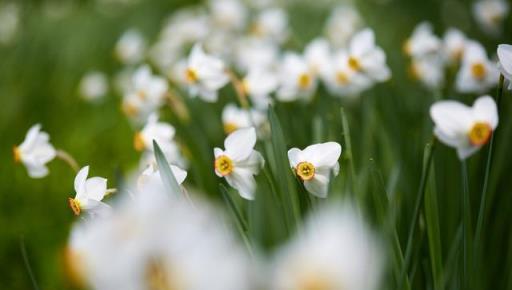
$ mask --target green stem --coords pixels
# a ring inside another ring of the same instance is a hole
[[[467,280],[468,276],[467,275],[467,266],[468,252],[467,246],[469,227],[468,219],[469,215],[469,187],[467,167],[466,160],[461,161],[462,177],[463,181],[462,202],[461,204],[462,208],[462,233],[463,237],[462,242],[463,256],[462,279],[462,289],[467,289],[467,284],[468,286]]]

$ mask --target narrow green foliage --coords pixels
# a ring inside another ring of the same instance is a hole
[[[343,107],[340,109],[342,121],[343,134],[345,147],[344,154],[346,159],[348,159],[351,179],[352,190],[352,194],[358,194],[357,189],[356,174],[353,155],[351,138],[350,133],[350,129],[346,114]]]
[[[155,157],[158,165],[160,175],[163,183],[168,191],[172,193],[174,196],[179,197],[181,196],[181,189],[166,159],[164,154],[159,146],[155,140],[153,140],[153,145],[155,153]]]

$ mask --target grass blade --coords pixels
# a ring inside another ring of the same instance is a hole
[[[351,139],[350,130],[349,124],[343,106],[340,110],[341,114],[342,122],[343,135],[345,143],[345,150],[344,154],[348,160],[349,162],[349,166],[351,174],[352,194],[358,194],[357,189],[356,175],[353,155]]]
[[[164,154],[158,144],[154,139],[153,141],[153,145],[155,153],[155,156],[159,170],[160,175],[163,183],[168,190],[172,192],[175,196],[179,197],[181,192],[181,188],[178,183],[172,171]]]

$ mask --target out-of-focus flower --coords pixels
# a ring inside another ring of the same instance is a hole
[[[505,18],[509,12],[509,3],[503,0],[480,0],[473,3],[473,14],[476,20],[480,25],[483,31],[492,34],[496,35],[501,33],[503,24]]]
[[[351,69],[357,72],[364,74],[375,81],[382,82],[388,80],[391,75],[389,68],[386,63],[386,56],[383,50],[375,44],[375,39],[374,32],[370,29],[365,29],[354,35],[350,42],[348,53],[349,53],[348,64]]]
[[[256,37],[273,41],[275,41],[278,43],[282,43],[288,36],[288,16],[284,9],[278,8],[267,8],[260,12],[257,16],[251,28],[251,34]]]
[[[468,93],[472,92],[475,93],[479,93],[484,92],[496,85],[499,76],[499,72],[497,69],[496,64],[489,59],[484,48],[480,43],[473,41],[468,41],[463,58],[462,64],[457,76],[456,83],[456,87],[459,92]]]
[[[158,115],[154,112],[148,119],[146,124],[143,129],[135,134],[134,141],[134,145],[135,149],[139,151],[148,150],[153,151],[153,139],[160,145],[158,146],[165,148],[169,144],[173,143],[173,139],[175,134],[175,130],[173,126],[167,123],[161,122],[158,121]]]
[[[304,57],[310,68],[310,70],[320,77],[323,77],[325,74],[330,61],[331,61],[331,55],[330,44],[326,39],[322,38],[316,38],[307,45],[304,50]]]
[[[108,209],[110,207],[102,202],[101,202],[105,195],[113,191],[107,189],[107,179],[99,177],[94,177],[88,178],[89,166],[84,166],[77,174],[74,181],[74,187],[76,194],[75,198],[68,198],[69,205],[75,215],[79,215],[83,211],[87,211],[92,214],[99,213]]]
[[[418,58],[428,57],[433,55],[437,55],[442,47],[442,43],[440,39],[433,33],[433,29],[431,24],[427,22],[422,22],[416,26],[411,36],[404,44],[403,49],[406,54],[411,57]]]
[[[464,54],[467,40],[465,35],[460,30],[453,28],[449,28],[445,33],[443,39],[443,50],[445,59],[450,63],[455,64],[461,61]]]
[[[140,191],[150,190],[154,190],[165,191],[166,189],[163,183],[161,178],[159,169],[157,165],[151,162],[142,172],[139,176],[137,180],[137,186]],[[170,164],[171,170],[178,184],[181,185],[187,177],[187,172],[177,166]]]
[[[271,289],[277,290],[286,289],[316,289],[373,290],[378,289],[383,269],[383,256],[378,238],[369,229],[356,210],[347,205],[341,206],[337,204],[324,207],[317,211],[306,221],[304,229],[300,231],[293,240],[278,251],[272,267]]]
[[[248,95],[252,102],[255,107],[262,110],[266,110],[268,106],[272,101],[270,95],[273,92],[277,89],[278,83],[278,77],[276,73],[269,69],[262,67],[253,66],[249,71],[247,75],[243,78],[242,82],[244,91]]]
[[[247,110],[240,108],[233,104],[227,104],[222,113],[222,119],[224,130],[226,134],[230,134],[239,129],[253,127],[257,128],[261,128],[264,124],[266,120],[265,114],[261,113],[260,111],[254,110]]]
[[[137,30],[131,29],[122,34],[116,45],[115,50],[116,55],[119,60],[123,63],[132,65],[141,62],[144,58],[146,47],[146,43],[142,35]]]
[[[242,1],[236,0],[210,0],[209,5],[213,22],[221,28],[227,29],[240,30],[245,25],[247,18],[247,8],[244,6]]]
[[[279,73],[280,85],[277,92],[277,99],[281,101],[293,101],[298,99],[307,100],[311,98],[317,86],[317,80],[315,74],[310,69],[308,64],[304,58],[298,54],[289,52],[285,54],[284,58],[281,65]]]
[[[256,130],[253,128],[240,129],[230,134],[224,141],[225,150],[218,148],[214,148],[215,162],[215,172],[217,176],[225,178],[229,185],[238,190],[239,194],[244,198],[250,200],[254,199],[256,184],[253,175],[257,174],[264,165],[264,160],[260,153],[253,149],[256,142]]]
[[[49,172],[46,164],[55,158],[56,154],[56,150],[49,141],[50,138],[48,133],[41,131],[41,124],[36,124],[30,128],[26,135],[25,139],[19,146],[15,146],[13,150],[15,161],[23,163],[27,170],[30,177],[35,178],[41,178],[46,176]]]
[[[440,101],[433,104],[430,109],[430,115],[435,124],[434,133],[445,144],[456,149],[458,156],[461,160],[465,159],[474,153],[489,141],[492,134],[498,124],[498,114],[495,101],[489,96],[482,96],[476,100],[472,107],[467,106],[457,101]]]
[[[331,171],[335,175],[337,175],[339,170],[339,165],[338,161],[342,150],[341,145],[335,142],[328,142],[324,143],[316,144],[306,147],[303,151],[297,148],[293,148],[288,151],[288,157],[290,166],[294,171],[296,175],[304,184],[304,186],[308,192],[318,197],[323,198],[327,197]]]
[[[412,78],[417,80],[421,82],[424,86],[431,90],[436,90],[442,87],[444,83],[445,73],[445,69],[443,61],[438,57],[431,56],[426,58],[412,59],[409,69],[409,73]]]
[[[259,39],[253,37],[251,38],[244,37],[239,40],[236,44],[235,51],[235,62],[238,68],[242,71],[247,71],[254,67],[259,67],[273,69],[277,62],[279,51],[277,46],[272,42]]]
[[[4,3],[0,5],[0,44],[7,44],[11,42],[15,37],[19,28],[19,22],[20,14],[19,7],[13,2],[8,3]]]
[[[361,17],[356,9],[351,5],[338,5],[333,11],[327,20],[325,29],[327,36],[333,45],[337,47],[346,47],[350,38],[352,37],[354,33],[362,27],[363,22]]]
[[[349,55],[343,48],[334,54],[328,66],[324,77],[327,87],[331,94],[343,97],[354,97],[359,95],[363,91],[372,86],[372,80],[365,75],[358,72],[352,69],[349,64]]]
[[[200,45],[196,44],[192,49],[188,59],[187,66],[184,72],[183,72],[191,95],[194,96],[198,95],[199,97],[208,102],[216,102],[218,97],[217,91],[228,83],[229,79],[225,66],[222,60],[213,56],[206,54]]]
[[[498,67],[501,73],[509,82],[509,84],[508,89],[512,89],[512,45],[504,44],[500,44],[497,49],[497,53],[499,60]]]
[[[92,101],[97,100],[105,96],[108,90],[108,80],[104,73],[96,71],[87,73],[81,80],[79,87],[80,95],[87,100]]]

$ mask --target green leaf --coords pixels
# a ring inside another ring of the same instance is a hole
[[[237,222],[243,231],[243,232],[247,232],[248,228],[247,222],[244,219],[240,211],[231,197],[227,189],[223,184],[219,184],[219,187],[223,198],[225,202],[228,206],[236,219]]]
[[[179,197],[181,194],[181,188],[178,183],[170,167],[166,158],[158,144],[154,139],[153,141],[153,145],[155,153],[155,156],[159,170],[162,181],[165,187],[176,196]]]

